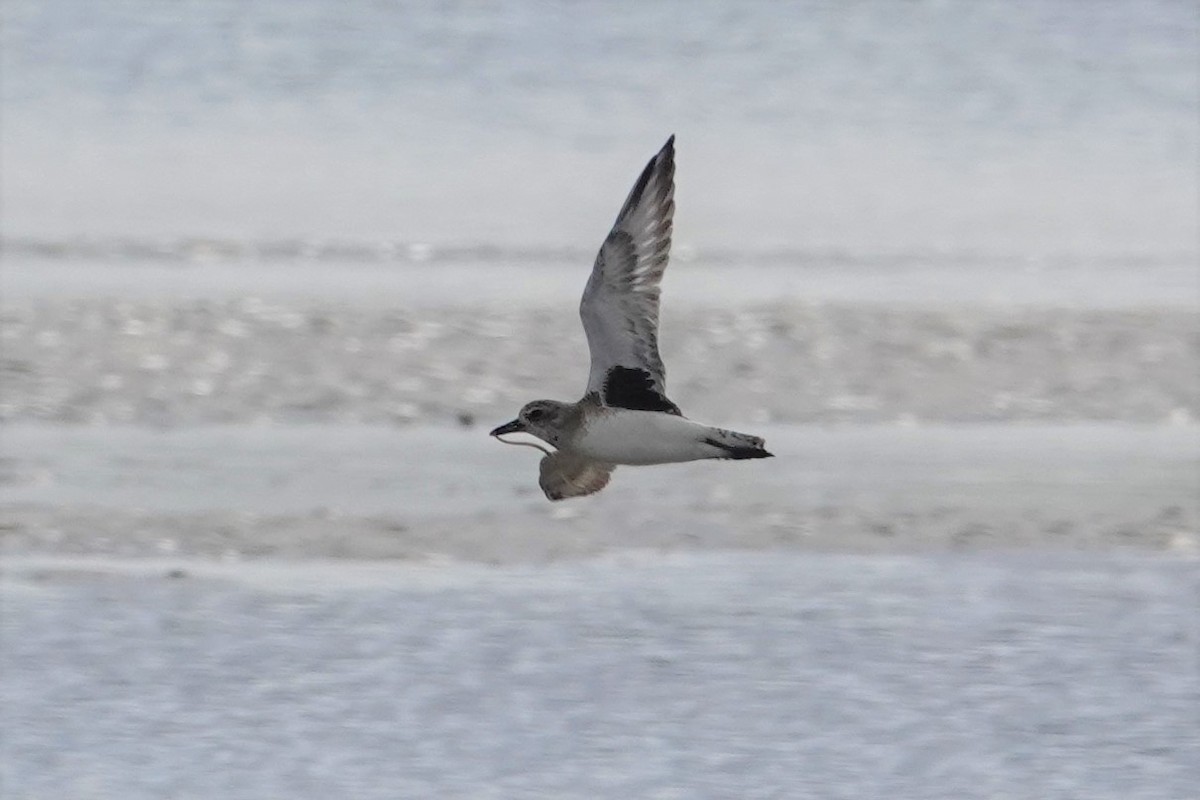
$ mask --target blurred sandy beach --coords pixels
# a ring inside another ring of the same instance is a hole
[[[1196,11],[1189,3],[864,3],[719,8],[672,2],[600,6],[280,3],[116,6],[6,2],[0,27],[3,118],[0,130],[0,793],[7,798],[594,797],[1192,798],[1199,783],[1200,327]],[[499,446],[486,432],[532,398],[576,399],[585,383],[587,351],[576,308],[594,253],[637,169],[671,132],[679,137],[675,252],[664,283],[662,345],[671,395],[690,417],[765,434],[775,460],[619,469],[603,494],[558,505],[540,497],[533,451]]]
[[[1196,308],[1165,279],[1161,297],[1075,306],[1022,292],[1022,302],[972,297],[884,302],[852,284],[821,288],[822,272],[793,267],[790,284],[772,281],[773,267],[675,264],[668,290],[692,277],[718,294],[722,285],[740,286],[743,298],[721,307],[691,289],[665,303],[662,344],[672,383],[690,415],[771,430],[780,462],[738,469],[715,465],[620,470],[610,493],[585,503],[548,507],[535,491],[536,458],[498,446],[485,431],[531,397],[576,395],[587,351],[574,307],[579,273],[567,264],[512,269],[489,264],[434,265],[455,277],[451,285],[425,284],[412,266],[339,265],[342,275],[365,269],[375,280],[347,279],[333,298],[299,294],[280,272],[243,294],[237,277],[200,282],[182,296],[171,295],[168,266],[111,274],[102,294],[65,289],[26,261],[10,269],[11,298],[4,315],[7,533],[8,552],[160,555],[164,552],[305,557],[427,557],[504,562],[632,548],[810,547],[821,550],[927,550],[931,545],[999,548],[1106,546],[1195,552],[1199,484]],[[920,268],[897,266],[913,275],[912,284],[934,283]],[[515,275],[532,290],[502,288]]]

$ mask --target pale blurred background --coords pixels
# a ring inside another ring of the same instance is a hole
[[[1199,781],[1200,271],[1200,10],[1191,0],[722,3],[5,2],[0,8],[0,548],[0,796],[18,798],[498,797],[1193,798]],[[662,344],[672,398],[697,419],[764,434],[777,459],[620,470],[599,496],[552,506],[539,495],[534,453],[497,445],[485,433],[534,397],[578,398],[586,378],[586,349],[575,309],[596,250],[640,168],[672,132],[678,136],[675,247],[664,287]]]

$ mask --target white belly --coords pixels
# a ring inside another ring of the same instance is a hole
[[[588,421],[583,432],[572,445],[572,451],[591,458],[613,464],[643,465],[681,462],[714,457],[717,450],[704,442],[708,427],[677,416],[659,412],[638,411],[622,409],[607,411]]]

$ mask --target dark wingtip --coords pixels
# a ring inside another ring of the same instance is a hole
[[[672,134],[665,145],[649,160],[627,198],[617,218],[617,225],[637,206],[647,185],[656,172],[666,175],[668,179],[663,183],[669,190],[673,185],[674,163],[674,151],[673,147],[674,135]]]
[[[674,149],[675,135],[672,133],[655,158],[655,161],[665,160],[673,163],[675,150]]]
[[[745,446],[731,445],[709,438],[704,438],[704,442],[725,451],[726,455],[717,458],[736,460],[752,459],[774,457],[774,455],[760,446]]]

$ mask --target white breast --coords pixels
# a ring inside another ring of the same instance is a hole
[[[713,457],[719,451],[704,442],[708,427],[677,416],[660,412],[639,411],[623,409],[604,409],[587,420],[582,433],[573,443],[572,450],[587,457],[614,464],[641,465],[682,462]]]

